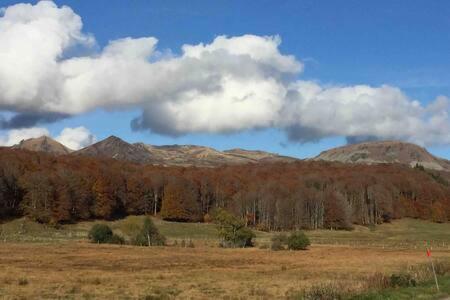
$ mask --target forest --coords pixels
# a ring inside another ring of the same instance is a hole
[[[420,218],[444,223],[450,219],[450,188],[445,174],[401,165],[349,165],[337,163],[302,161],[290,163],[267,163],[227,166],[212,168],[184,167],[168,167],[136,164],[111,159],[71,156],[54,156],[44,153],[4,148],[0,148],[0,221],[25,216],[42,223],[58,224],[93,219],[116,219],[131,215],[151,214],[166,220],[188,222],[210,222],[212,213],[218,208],[223,208],[244,219],[247,225],[262,230],[315,229],[319,228],[340,229],[350,229],[353,224],[369,225],[381,223],[404,217]]]

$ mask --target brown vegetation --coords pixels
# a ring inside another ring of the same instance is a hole
[[[90,244],[86,242],[68,242],[55,244],[0,244],[0,296],[32,298],[38,296],[45,298],[71,297],[76,298],[144,298],[148,296],[160,297],[199,298],[215,298],[238,297],[259,299],[264,298],[283,297],[298,293],[306,288],[322,283],[339,281],[341,285],[354,290],[365,289],[368,279],[379,273],[390,274],[406,270],[409,265],[415,265],[428,262],[422,250],[392,250],[361,248],[353,248],[342,246],[315,246],[307,251],[273,251],[257,249],[225,249],[204,247],[198,245],[194,248],[170,247],[139,247]],[[449,257],[448,251],[434,251],[433,255],[440,258]]]
[[[132,214],[160,214],[165,219],[183,221],[200,221],[214,209],[222,207],[245,219],[247,224],[265,230],[283,229],[318,228],[347,229],[354,224],[366,225],[387,222],[394,218],[409,217],[427,219],[439,222],[447,221],[450,217],[450,190],[445,175],[400,165],[350,165],[320,162],[272,163],[210,168],[191,168],[142,165],[109,159],[69,156],[53,156],[43,153],[6,149],[0,149],[0,219],[25,215],[44,223],[60,223],[97,218],[112,219]]]

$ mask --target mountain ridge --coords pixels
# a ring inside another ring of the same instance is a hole
[[[420,165],[426,169],[441,171],[450,171],[450,161],[435,156],[430,153],[424,148],[412,143],[397,141],[376,141],[372,142],[368,142],[343,146],[327,150],[322,152],[311,160],[334,161],[351,164],[360,164],[396,163],[412,166]]]
[[[233,149],[224,151],[220,151],[210,147],[194,145],[150,145],[142,143],[129,143],[116,136],[112,135],[105,139],[79,150],[73,151],[49,137],[32,138],[11,147],[35,151],[46,152],[59,155],[67,155],[114,158],[120,160],[130,161],[135,163],[161,165],[166,166],[183,166],[214,167],[224,165],[231,165],[264,162],[297,161],[298,159],[267,152],[256,150]],[[47,147],[51,144],[51,148]]]
[[[105,157],[129,161],[136,163],[169,166],[182,166],[215,167],[223,165],[229,165],[270,162],[294,162],[300,159],[259,150],[249,150],[237,148],[221,151],[206,146],[192,145],[151,145],[140,142],[131,144],[116,136],[112,135],[105,139],[76,151],[71,150],[60,143],[47,136],[24,140],[10,148],[46,152],[57,155],[76,155],[96,157]],[[427,169],[450,172],[450,161],[434,156],[424,148],[414,144],[400,141],[376,141],[349,145],[333,148],[322,152],[314,158],[308,159],[315,161],[334,161],[349,164],[362,164],[397,163],[412,166],[419,165]]]

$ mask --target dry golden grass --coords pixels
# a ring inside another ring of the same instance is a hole
[[[132,298],[153,299],[173,297],[203,299],[213,298],[246,299],[250,298],[261,299],[282,298],[313,284],[329,281],[338,281],[356,288],[364,283],[364,278],[376,272],[389,273],[402,271],[409,265],[414,265],[427,262],[423,250],[389,250],[378,248],[363,248],[359,247],[314,245],[307,251],[281,251],[277,252],[255,248],[249,249],[226,249],[206,247],[198,244],[196,248],[166,247],[142,247],[107,245],[99,245],[75,241],[48,244],[24,243],[0,243],[0,297],[11,298],[65,298],[82,299],[86,298],[117,299]],[[435,251],[435,257],[450,259],[450,253],[446,251]]]

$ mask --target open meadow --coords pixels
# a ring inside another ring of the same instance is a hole
[[[415,297],[423,299],[439,299],[450,293],[450,281],[446,275],[450,258],[450,224],[439,224],[407,219],[371,228],[357,226],[354,231],[307,231],[312,243],[308,251],[271,251],[269,246],[271,233],[258,232],[255,247],[242,249],[219,249],[215,226],[210,224],[177,223],[154,220],[159,229],[168,239],[166,247],[144,247],[117,245],[93,244],[88,242],[87,233],[94,222],[87,222],[55,228],[37,224],[21,218],[1,225],[0,262],[0,296],[8,299],[53,298],[82,299],[162,299],[181,298],[206,299],[213,298],[236,299],[267,299],[280,298],[301,299],[306,296],[312,298],[318,293],[330,295],[339,292],[341,296],[359,299],[409,299]],[[418,283],[417,287],[389,288],[380,293],[376,288],[393,274],[410,274]],[[433,255],[440,273],[441,293],[436,293],[435,288],[430,282],[431,274],[424,248],[424,240],[433,240]],[[107,223],[119,234],[121,222],[137,222],[142,217],[130,217],[124,220]],[[195,247],[183,247],[188,241],[192,241]]]

